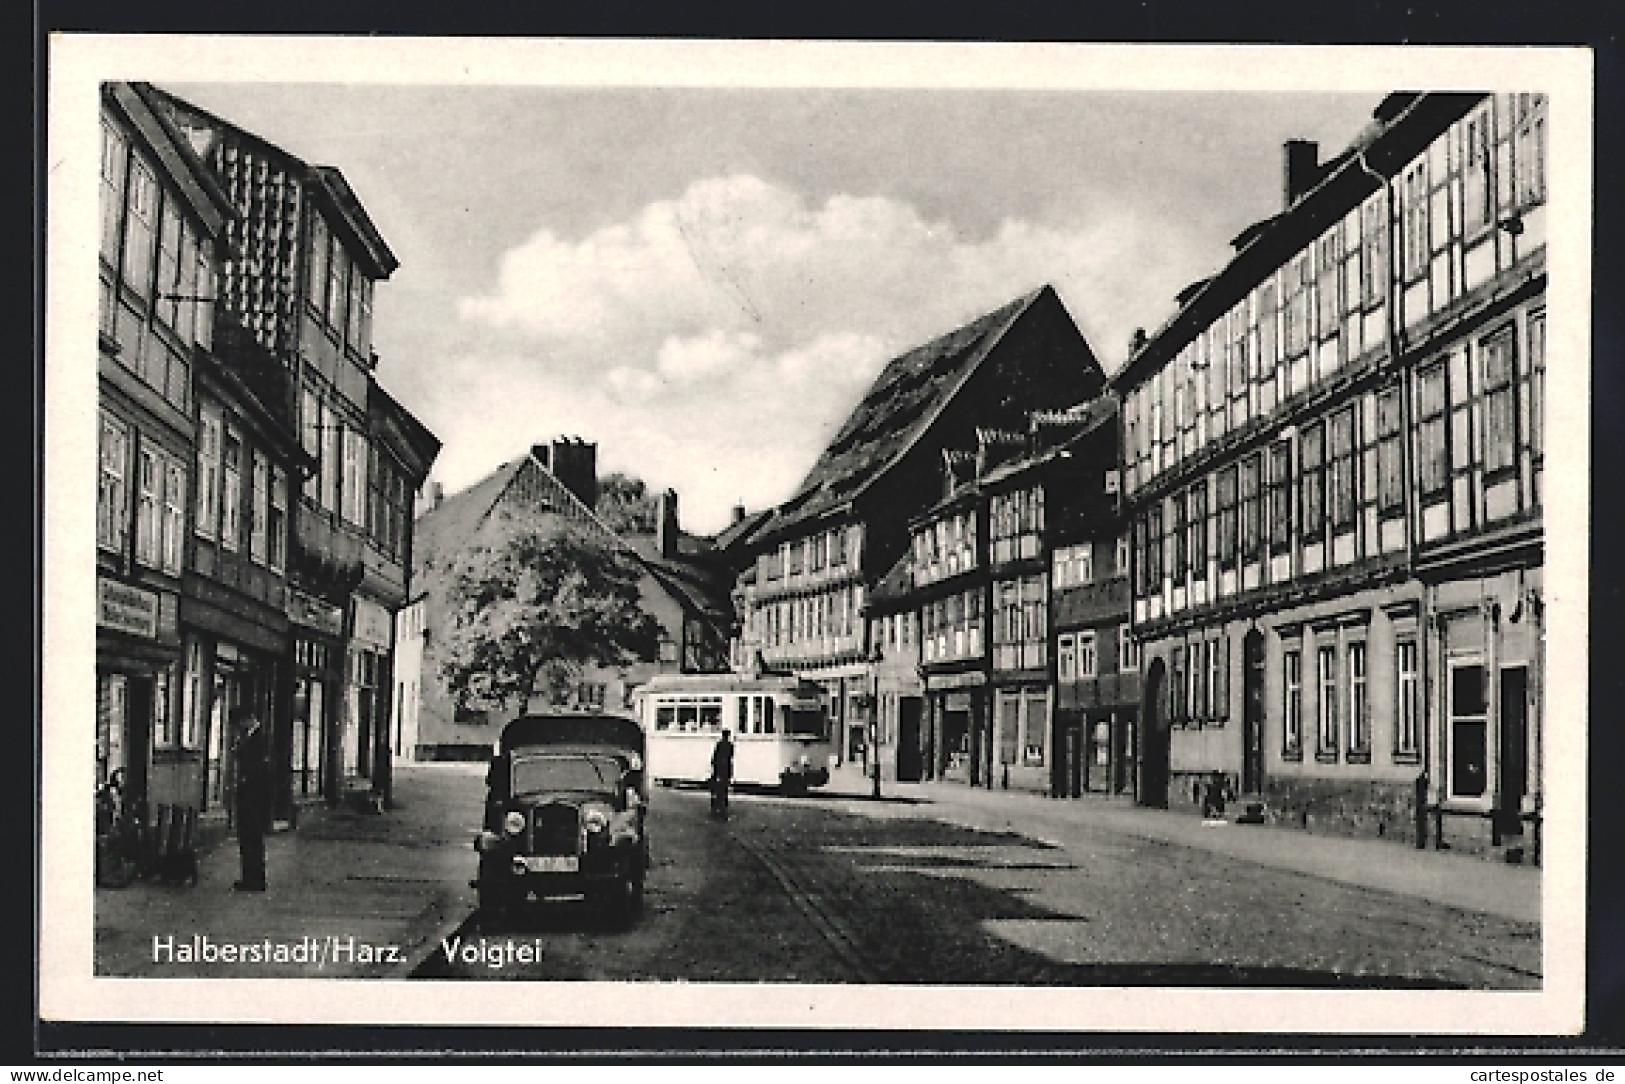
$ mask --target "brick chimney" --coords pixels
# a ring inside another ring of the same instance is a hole
[[[731,523],[735,525],[743,522],[746,514],[746,510],[744,504],[735,504],[731,510]]]
[[[1292,139],[1285,142],[1283,149],[1284,208],[1290,209],[1294,202],[1314,186],[1320,178],[1320,167],[1318,161],[1318,144],[1312,140]]]
[[[552,441],[551,445],[535,445],[532,449],[533,456],[550,470],[561,483],[590,509],[595,508],[598,494],[598,485],[596,473],[596,444],[574,437],[561,436]]]
[[[656,532],[656,542],[659,555],[663,558],[671,558],[677,556],[679,535],[678,496],[674,489],[666,489],[658,499],[658,514]]]

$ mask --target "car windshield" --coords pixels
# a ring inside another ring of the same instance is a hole
[[[598,757],[547,755],[515,755],[512,761],[512,794],[552,791],[613,791],[619,778],[619,767],[613,759]]]

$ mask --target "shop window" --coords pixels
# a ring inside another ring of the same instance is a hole
[[[1302,750],[1302,685],[1301,650],[1294,648],[1283,652],[1283,757],[1287,759],[1300,759]]]
[[[1487,792],[1487,695],[1484,666],[1475,662],[1452,662],[1449,667],[1448,693],[1449,697],[1450,743],[1449,753],[1450,795],[1457,798],[1480,798]]]

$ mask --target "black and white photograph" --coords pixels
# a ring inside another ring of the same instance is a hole
[[[40,1012],[61,1020],[1572,1035],[1583,1026],[1591,65],[1582,49],[56,36],[51,45]]]

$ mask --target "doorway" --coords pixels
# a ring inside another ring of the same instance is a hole
[[[919,782],[922,776],[923,747],[921,741],[922,700],[917,697],[902,697],[898,699],[897,740],[897,779],[902,782]]]
[[[1255,628],[1248,632],[1243,641],[1244,681],[1243,728],[1243,757],[1241,787],[1243,794],[1259,794],[1263,785],[1264,671],[1265,667],[1264,638],[1261,631]]]
[[[1523,831],[1522,818],[1522,804],[1527,788],[1527,713],[1528,667],[1520,666],[1500,669],[1499,729],[1500,792],[1497,810],[1498,830],[1501,835],[1521,835]]]
[[[1163,808],[1168,807],[1168,794],[1171,738],[1166,709],[1166,671],[1164,661],[1158,657],[1150,665],[1144,688],[1141,717],[1142,753],[1140,759],[1140,786],[1138,801],[1141,805]]]

